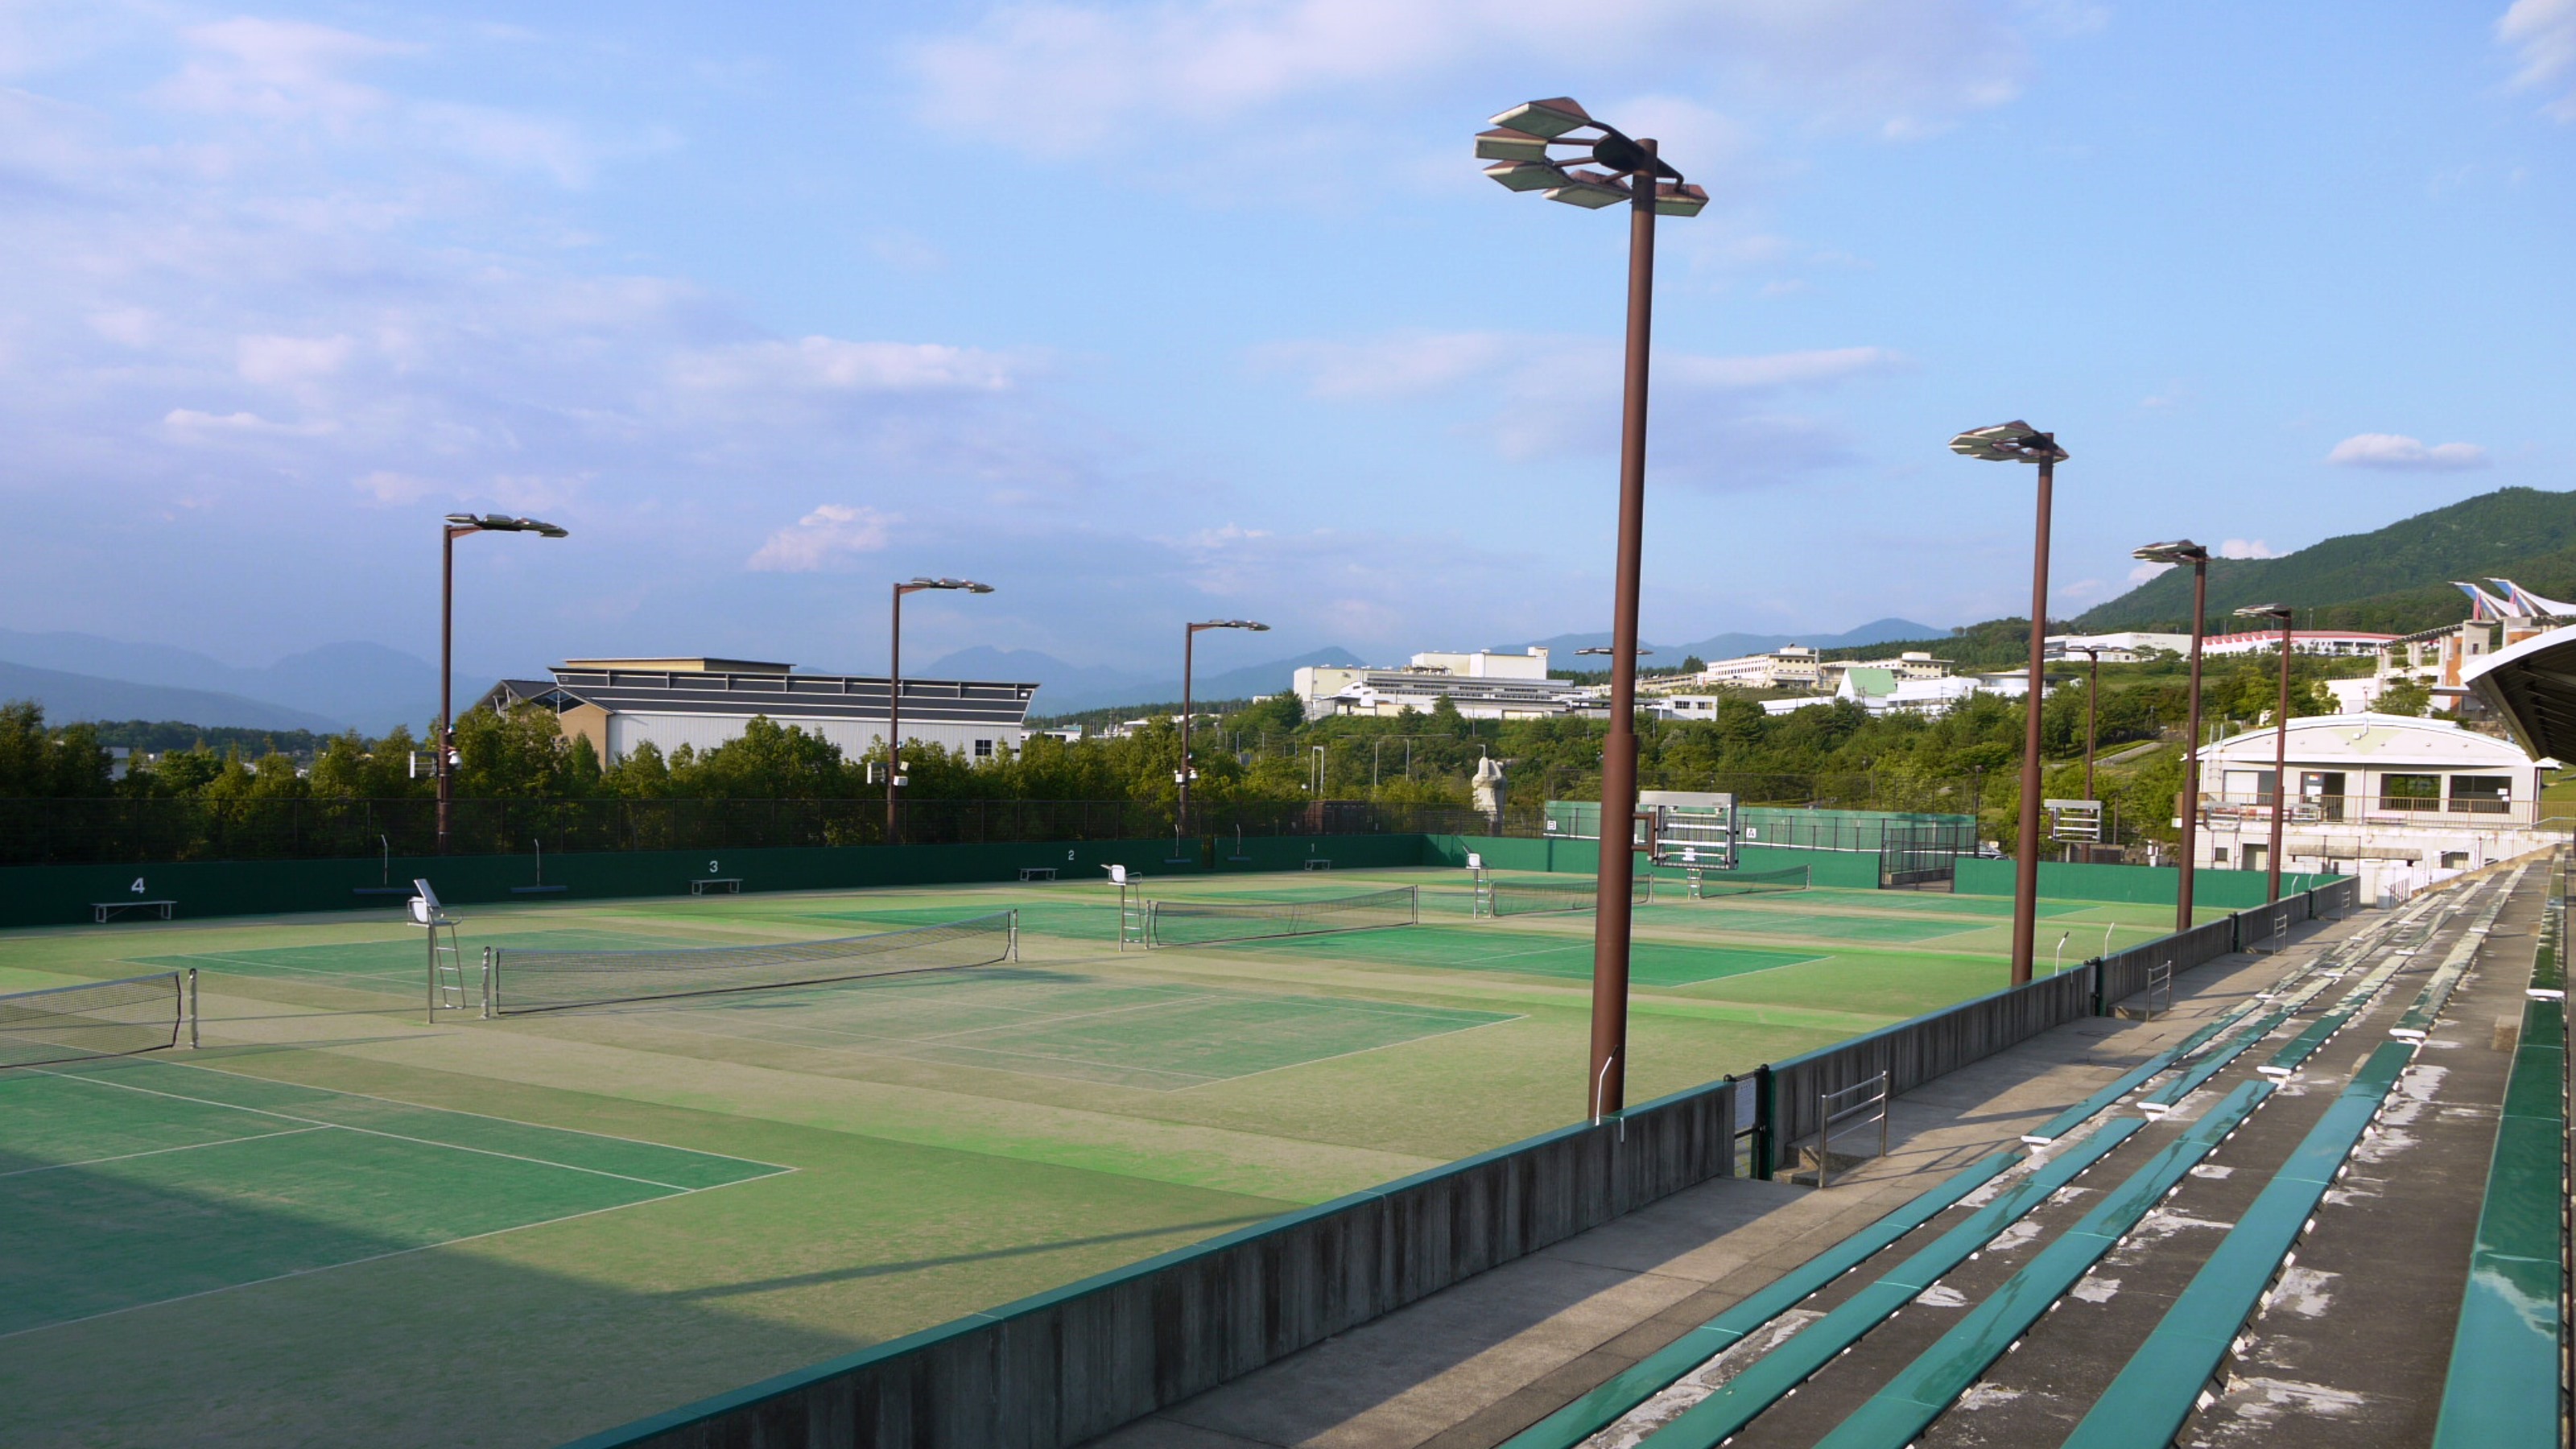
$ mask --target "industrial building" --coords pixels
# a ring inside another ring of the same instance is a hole
[[[551,669],[552,680],[501,680],[476,703],[500,710],[533,704],[553,710],[566,737],[588,738],[604,763],[614,763],[648,741],[666,755],[684,744],[702,752],[740,736],[755,716],[821,736],[854,757],[881,745],[888,731],[889,678],[797,673],[786,663],[703,657],[572,659]],[[903,680],[900,712],[903,741],[936,744],[972,760],[1021,747],[1035,683],[913,679]]]
[[[1409,710],[1427,713],[1445,698],[1467,719],[1553,718],[1599,711],[1600,691],[1549,677],[1549,650],[1540,646],[1518,653],[1496,651],[1416,653],[1404,667],[1306,666],[1295,670],[1292,687],[1308,719],[1345,715],[1393,717]]]

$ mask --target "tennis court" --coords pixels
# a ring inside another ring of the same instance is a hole
[[[424,1010],[422,936],[388,911],[10,933],[7,985],[34,987],[196,971],[204,1046],[191,1052],[164,1019],[144,1056],[0,1070],[1,1443],[472,1441],[540,1447],[1555,1127],[1581,1112],[1592,947],[1589,909],[1482,918],[1466,871],[1393,870],[1145,880],[1163,935],[1121,943],[1122,900],[1105,881],[479,906],[461,910],[464,958],[497,952],[500,1015]],[[1642,1099],[1776,1059],[1999,985],[2006,902],[1838,889],[1687,899],[1671,881],[1635,917],[1630,1090]],[[964,946],[844,968],[805,964],[865,953],[847,939],[981,922]],[[2153,909],[2051,901],[2052,934],[2155,929]],[[1282,920],[1349,928],[1270,937]]]
[[[0,1077],[0,1337],[190,1296],[741,1182],[787,1170],[768,1164],[260,1080],[164,1059],[131,1058],[68,1068],[25,1068]]]

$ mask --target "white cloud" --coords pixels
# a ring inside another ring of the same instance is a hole
[[[2276,550],[2263,540],[2231,538],[2224,541],[2216,551],[2216,556],[2228,559],[2244,560],[2280,558],[2286,556],[2286,551]]]
[[[247,411],[218,414],[189,409],[173,409],[163,417],[164,425],[183,436],[209,437],[226,435],[288,437],[317,437],[337,431],[337,424],[326,420],[290,424],[270,420]]]
[[[317,338],[267,335],[241,337],[237,345],[237,369],[244,380],[261,385],[291,385],[328,377],[342,370],[352,351],[351,339],[344,335]]]
[[[1253,351],[1254,365],[1305,374],[1310,395],[1335,401],[1385,401],[1453,394],[1472,402],[1480,413],[1476,426],[1505,457],[1517,460],[1615,449],[1623,362],[1618,344],[1602,338],[1500,333],[1406,333],[1362,341],[1276,343]],[[1852,450],[1835,426],[1785,408],[1791,393],[1816,392],[1908,367],[1908,359],[1888,348],[1862,346],[1740,356],[1664,353],[1653,359],[1652,462],[1661,477],[1725,489],[1759,486],[1852,460]]]
[[[2483,447],[2461,441],[2429,446],[2410,436],[2366,432],[2344,439],[2332,449],[2325,460],[2330,464],[2396,471],[2457,471],[2487,467],[2490,457]]]
[[[187,110],[276,121],[318,120],[327,124],[344,124],[385,109],[390,99],[383,91],[349,79],[345,73],[367,61],[414,51],[416,47],[382,41],[335,28],[299,22],[240,17],[185,29],[181,37],[193,53],[180,71],[157,91],[163,102]]]
[[[2576,0],[2516,0],[2496,24],[2498,39],[2517,48],[2522,66],[2513,79],[2514,87],[2526,89],[2555,87],[2576,71]],[[2576,123],[2576,88],[2570,88],[2543,106],[2544,113],[2563,123]]]
[[[429,480],[389,470],[374,470],[351,481],[354,489],[367,495],[381,506],[407,505],[418,502],[438,491],[440,486]]]
[[[1262,116],[1299,128],[1333,125],[1337,103],[1416,99],[1425,83],[1532,70],[1614,87],[1638,55],[1769,96],[1805,118],[1907,136],[1936,128],[1956,115],[2006,102],[2021,88],[2026,52],[2017,32],[1972,0],[1602,0],[1574,14],[1554,0],[1188,0],[1124,7],[1037,0],[993,9],[971,28],[918,45],[911,56],[931,120],[1024,150],[1066,155],[1183,125],[1196,131]]]
[[[2143,584],[2162,574],[2177,565],[2141,561],[2128,572],[2127,581],[2133,586]]]
[[[685,391],[715,393],[768,391],[851,392],[1001,391],[1013,385],[1018,369],[1010,360],[991,352],[949,345],[851,341],[810,335],[797,341],[772,340],[693,350],[672,359],[671,382]]]
[[[805,515],[795,526],[777,531],[747,560],[747,567],[756,571],[785,572],[813,572],[841,565],[857,555],[880,551],[888,544],[890,527],[899,519],[869,507],[825,504]]]

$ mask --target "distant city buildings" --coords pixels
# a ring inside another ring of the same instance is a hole
[[[1306,666],[1295,670],[1292,688],[1309,720],[1335,716],[1393,717],[1410,710],[1428,713],[1446,698],[1463,717],[1474,719],[1534,719],[1600,713],[1602,691],[1549,677],[1549,650],[1534,646],[1523,653],[1431,651],[1417,654],[1403,667]]]

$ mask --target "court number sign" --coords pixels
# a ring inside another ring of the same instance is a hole
[[[138,877],[133,880],[129,888],[131,893],[139,895],[145,894],[147,890],[145,878]]]

